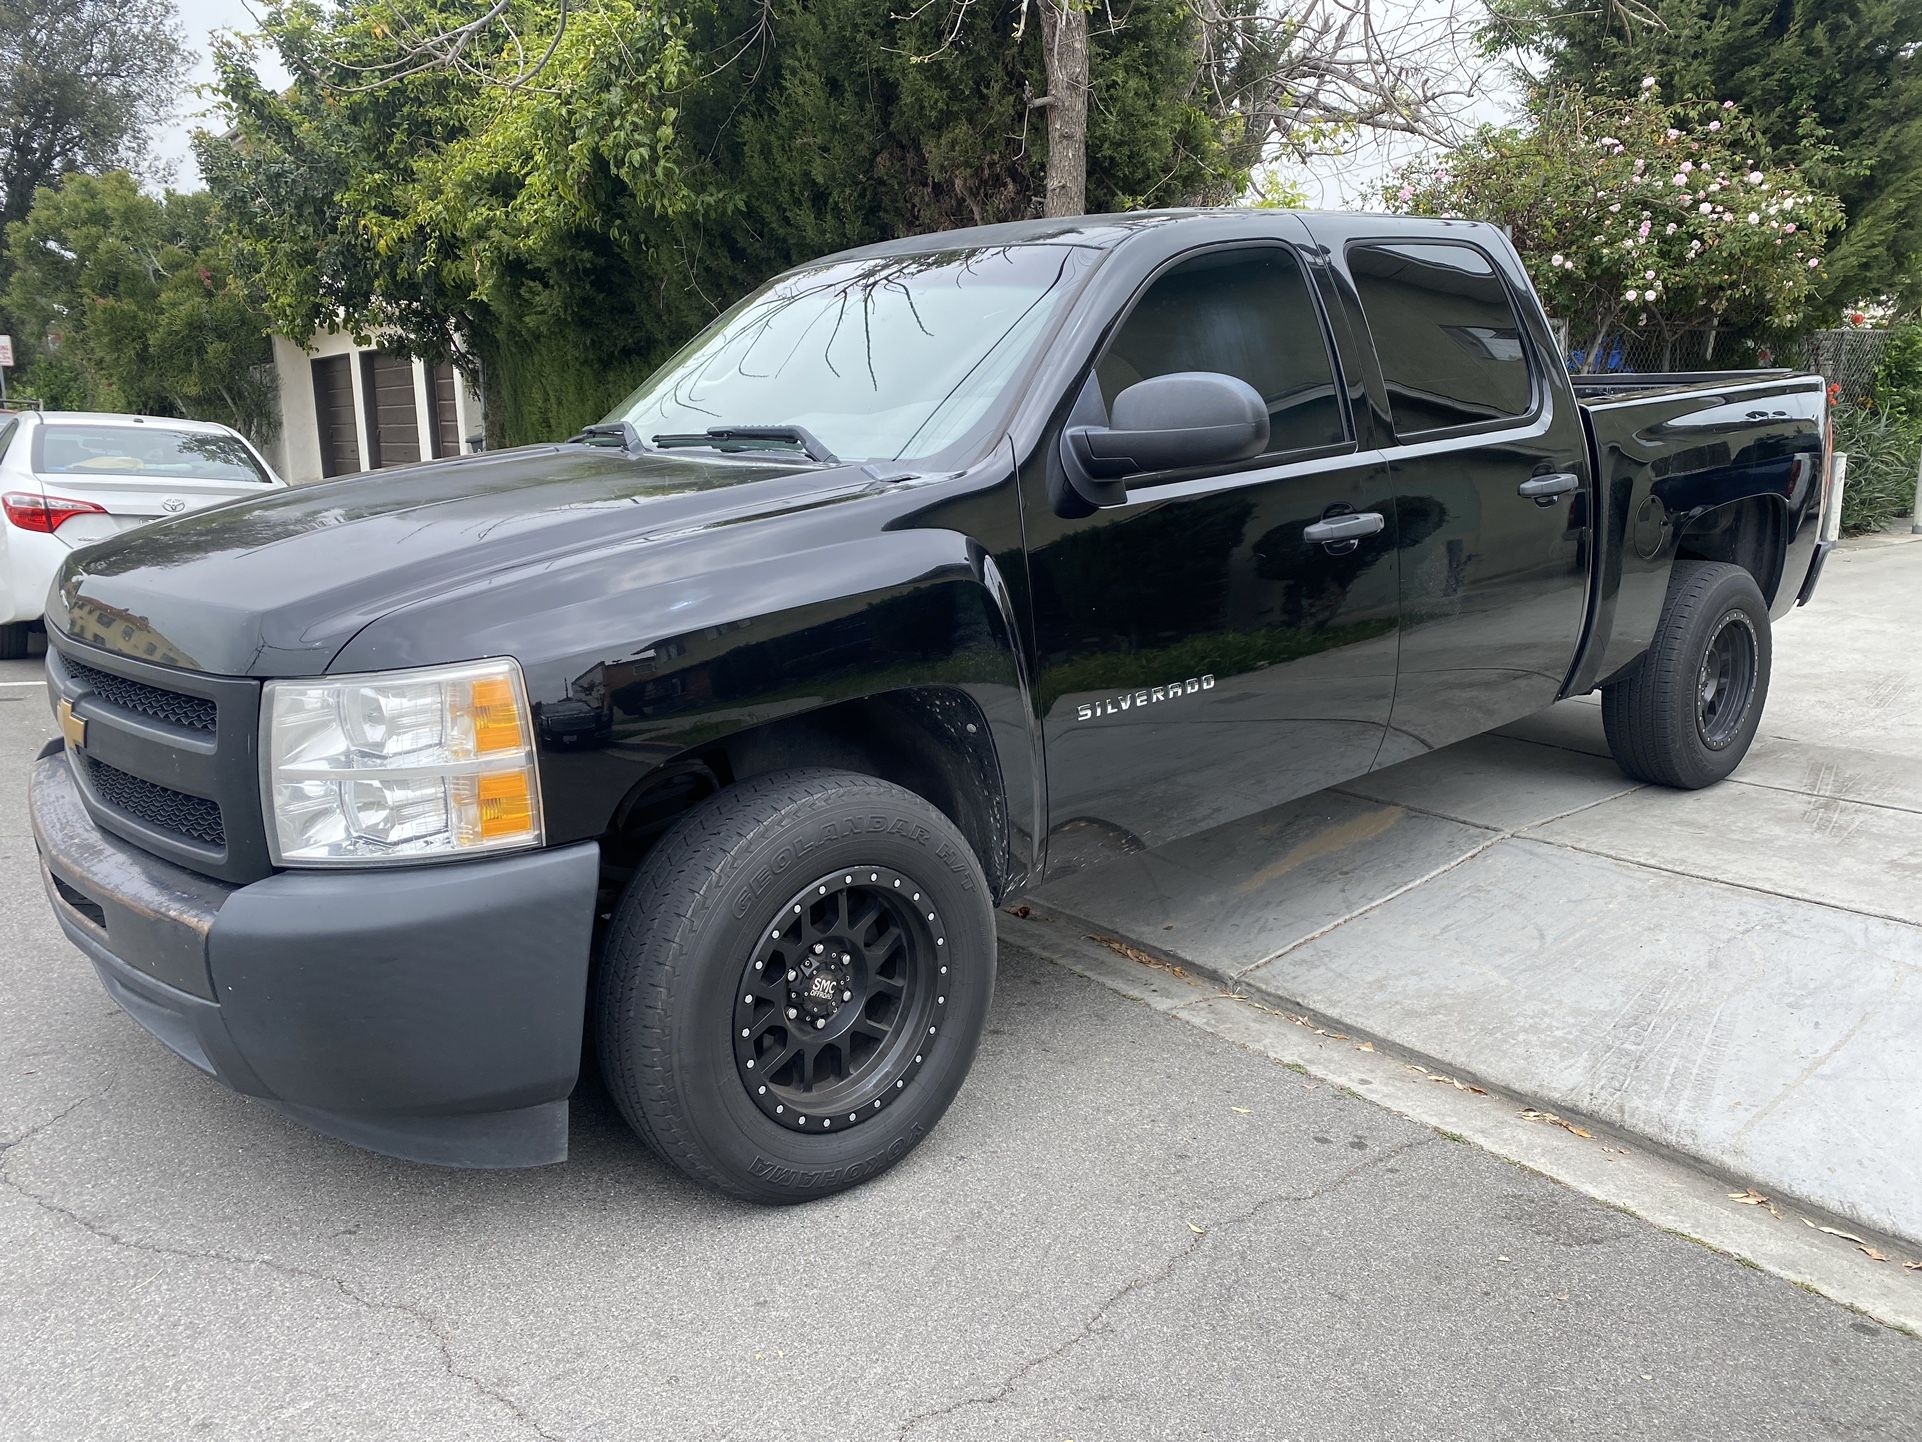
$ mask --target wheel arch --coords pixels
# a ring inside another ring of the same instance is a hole
[[[1791,525],[1787,502],[1779,495],[1762,494],[1747,496],[1705,509],[1690,517],[1679,531],[1673,560],[1722,561],[1742,567],[1754,578],[1766,602],[1773,608],[1782,583]]]
[[[800,767],[825,767],[883,779],[924,798],[952,821],[970,843],[997,900],[1025,880],[1027,868],[1020,854],[1003,765],[987,714],[974,696],[955,683],[903,686],[825,704],[703,740],[687,747],[632,783],[612,809],[601,843],[615,882],[637,864],[678,817],[724,787],[748,778]]]

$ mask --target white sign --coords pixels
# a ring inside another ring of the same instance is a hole
[[[14,363],[14,358],[11,339],[10,335],[0,335],[0,367],[12,367]]]

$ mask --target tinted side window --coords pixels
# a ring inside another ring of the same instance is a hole
[[[0,460],[3,460],[19,428],[19,423],[17,419],[8,421],[0,429]]]
[[[1402,436],[1523,416],[1531,410],[1531,382],[1520,326],[1506,290],[1490,262],[1477,251],[1457,244],[1371,243],[1349,249],[1348,261],[1387,387],[1397,433]]]
[[[1096,371],[1104,402],[1111,407],[1118,393],[1137,381],[1173,372],[1208,371],[1231,374],[1249,383],[1267,401],[1271,426],[1270,452],[1292,451],[1337,445],[1346,439],[1344,411],[1318,312],[1306,277],[1293,252],[1277,245],[1205,253],[1178,264],[1154,281],[1115,334]]]

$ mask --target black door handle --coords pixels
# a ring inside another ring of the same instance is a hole
[[[1379,533],[1386,526],[1383,514],[1370,512],[1350,513],[1337,514],[1306,526],[1302,537],[1306,543],[1328,544],[1351,541]]]
[[[1576,490],[1580,483],[1579,478],[1574,473],[1560,472],[1535,476],[1520,483],[1517,490],[1520,496],[1533,499],[1543,505],[1552,504],[1555,497]]]

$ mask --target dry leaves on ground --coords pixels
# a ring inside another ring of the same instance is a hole
[[[1743,1192],[1732,1192],[1727,1194],[1730,1199],[1740,1204],[1762,1208],[1778,1219],[1783,1215],[1770,1198],[1750,1186]]]
[[[1179,978],[1186,978],[1187,974],[1184,968],[1151,955],[1117,938],[1101,934],[1088,934],[1087,939],[1095,942],[1138,964],[1166,971]]]
[[[1546,1122],[1562,1128],[1579,1137],[1586,1139],[1593,1139],[1594,1133],[1553,1113],[1530,1109],[1523,1109],[1517,1114],[1525,1120]]]
[[[1432,1082],[1448,1085],[1458,1090],[1478,1095],[1488,1095],[1487,1089],[1476,1085],[1467,1083],[1448,1075],[1430,1071],[1425,1067],[1415,1063],[1406,1063],[1409,1069],[1416,1071]]]

